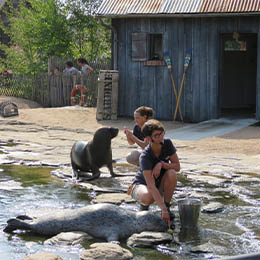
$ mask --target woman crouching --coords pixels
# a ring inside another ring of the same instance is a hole
[[[170,210],[170,204],[177,182],[177,173],[180,169],[180,165],[176,150],[170,139],[164,139],[165,130],[163,125],[159,121],[151,119],[144,124],[142,128],[142,132],[149,141],[149,143],[142,152],[139,159],[140,167],[138,172],[134,180],[131,193],[132,197],[139,202],[141,206],[141,210],[148,210],[149,206],[150,205],[155,202],[161,209],[161,217],[168,225],[170,228],[171,222],[174,218],[174,214]]]

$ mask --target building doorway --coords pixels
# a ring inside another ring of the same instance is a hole
[[[256,88],[257,66],[257,34],[252,33],[248,34],[232,33],[234,34],[221,34],[221,56],[220,81],[220,104],[221,116],[251,117],[255,117],[256,109]]]

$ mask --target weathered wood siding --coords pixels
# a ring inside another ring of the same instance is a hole
[[[173,118],[176,102],[167,68],[166,66],[144,66],[144,62],[138,61],[132,61],[131,52],[131,34],[135,32],[163,33],[163,51],[168,51],[172,62],[173,68],[172,70],[176,85],[179,90],[183,72],[184,59],[187,49],[192,49],[192,63],[188,69],[184,85],[183,94],[181,100],[181,107],[185,122],[198,122],[216,118],[220,115],[219,94],[219,82],[221,57],[221,50],[220,46],[222,33],[233,33],[235,23],[237,23],[239,33],[254,33],[258,34],[258,43],[260,43],[259,33],[260,29],[260,16],[254,16],[249,17],[243,16],[238,16],[236,17],[192,18],[152,18],[113,19],[113,24],[118,32],[118,68],[120,77],[119,94],[118,115],[123,116],[132,116],[135,109],[139,106],[144,105],[151,106],[156,112],[156,118],[163,119],[172,120]],[[258,68],[257,73],[257,87],[256,118],[260,120],[260,109],[259,105],[260,97],[260,73]],[[258,47],[258,64],[260,64],[260,56]]]

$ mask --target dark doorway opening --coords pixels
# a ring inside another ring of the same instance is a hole
[[[241,34],[236,32],[232,34],[222,34],[221,41],[221,58],[220,97],[220,102],[221,116],[250,117],[255,117],[256,109],[256,87],[257,65],[257,34],[249,33],[251,34]]]

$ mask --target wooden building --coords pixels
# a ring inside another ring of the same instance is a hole
[[[173,120],[176,104],[176,100],[170,78],[170,74],[164,61],[167,51],[172,64],[171,72],[179,93],[184,69],[184,61],[187,51],[191,51],[191,61],[186,74],[182,95],[180,101],[183,118],[187,122],[196,122],[228,116],[250,116],[260,120],[260,50],[259,46],[260,32],[260,0],[103,0],[96,17],[103,18],[112,18],[113,44],[112,48],[114,69],[119,71],[119,87],[118,116],[132,116],[135,109],[139,106],[144,105],[151,106],[156,112],[156,118],[160,119]]]

